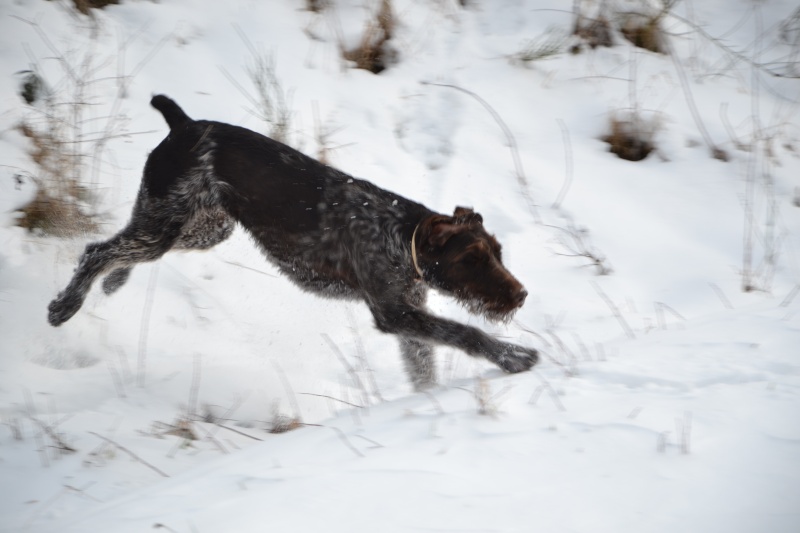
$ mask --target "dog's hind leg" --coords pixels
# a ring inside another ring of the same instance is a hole
[[[211,208],[201,210],[193,216],[189,222],[182,229],[179,237],[172,246],[173,250],[206,250],[227,239],[234,230],[235,222],[222,208]],[[111,295],[128,280],[132,266],[114,269],[103,279],[102,286],[105,295]]]
[[[97,277],[109,273],[102,287],[107,294],[117,289],[127,278],[131,268],[137,263],[155,261],[172,248],[181,235],[181,231],[188,216],[189,209],[159,210],[155,209],[145,210],[135,208],[133,217],[128,226],[109,240],[88,244],[80,259],[75,272],[69,284],[49,305],[48,322],[54,326],[58,326],[70,319],[80,308],[91,286]]]
[[[132,267],[125,267],[123,268],[118,268],[114,270],[103,279],[102,286],[103,292],[107,295],[111,295],[124,284],[128,280]]]

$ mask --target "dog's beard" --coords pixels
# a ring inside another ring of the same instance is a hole
[[[466,297],[465,295],[455,294],[457,301],[463,306],[472,314],[480,316],[491,322],[498,323],[508,324],[512,319],[519,307],[504,307],[496,302],[491,302],[475,298]]]

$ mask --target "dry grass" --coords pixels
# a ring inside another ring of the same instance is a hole
[[[677,0],[659,0],[660,5],[654,6],[648,2],[642,1],[640,6],[634,11],[618,13],[619,20],[618,24],[620,31],[625,38],[637,47],[657,53],[668,54],[669,46],[667,40],[667,36],[662,27],[662,21],[669,13],[677,2]]]
[[[637,47],[657,53],[666,53],[666,47],[664,41],[665,37],[660,25],[660,17],[650,17],[637,13],[631,13],[623,16],[620,26],[620,31],[627,40]]]
[[[370,19],[367,24],[359,44],[356,48],[348,50],[342,46],[342,56],[346,59],[355,63],[356,68],[367,70],[373,73],[378,74],[387,68],[394,61],[394,52],[388,44],[393,36],[395,28],[395,17],[392,7],[391,0],[381,0],[380,6],[374,18]]]
[[[119,4],[119,0],[73,0],[74,5],[77,10],[81,13],[85,15],[89,15],[91,9],[101,9],[109,5],[115,5]]]
[[[526,64],[554,57],[561,53],[567,40],[567,36],[556,30],[550,29],[537,38],[531,40],[518,52],[512,56],[512,61],[516,63]]]
[[[603,14],[593,18],[586,17],[579,13],[576,16],[573,28],[573,35],[579,37],[583,43],[587,44],[592,49],[599,47],[609,47],[613,46],[613,41],[611,27],[607,18]],[[574,54],[581,48],[577,45],[572,50]]]
[[[655,125],[644,120],[637,114],[631,114],[627,116],[618,114],[612,114],[609,121],[610,132],[600,139],[609,144],[609,150],[620,158],[631,161],[640,161],[646,158],[654,149],[653,138],[656,129]]]
[[[76,164],[74,154],[65,151],[62,143],[51,133],[34,129],[30,124],[24,123],[19,126],[19,131],[31,141],[31,157],[40,169],[40,175],[31,177],[37,189],[36,193],[32,201],[20,209],[21,215],[16,222],[19,226],[40,234],[61,237],[67,237],[82,233],[97,232],[97,224],[90,215],[85,212],[86,207],[91,199],[88,189],[82,186],[72,172]]]
[[[254,112],[259,118],[271,125],[269,136],[277,141],[289,144],[289,138],[292,115],[290,107],[291,93],[284,90],[277,76],[274,57],[270,55],[258,54],[253,47],[253,63],[248,69],[248,75],[256,90]]]
[[[322,13],[329,4],[329,0],[306,0],[305,2],[307,10],[311,12],[318,13]]]
[[[657,4],[646,0],[642,0],[627,11],[622,11],[619,6],[603,2],[598,5],[588,2],[586,7],[581,0],[575,0],[573,9],[574,15],[573,35],[592,48],[613,46],[613,34],[616,29],[624,38],[636,46],[657,53],[667,53],[668,48],[661,22],[667,16],[677,0],[658,0]],[[572,47],[573,54],[580,51],[581,44]]]

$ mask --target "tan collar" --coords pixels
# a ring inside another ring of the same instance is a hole
[[[416,247],[416,236],[419,225],[419,223],[415,228],[412,235],[411,244],[411,252],[413,264],[416,272],[421,280],[425,280],[424,279],[423,273],[418,263]]]

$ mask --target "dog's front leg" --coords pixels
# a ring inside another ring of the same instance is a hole
[[[377,303],[370,305],[378,329],[384,332],[396,334],[406,338],[415,339],[424,343],[432,343],[451,346],[459,349],[472,356],[481,356],[494,363],[506,372],[515,373],[528,370],[538,362],[538,354],[536,350],[499,341],[476,328],[464,325],[457,322],[432,315],[408,304],[381,305]]]
[[[416,391],[421,391],[430,388],[436,384],[436,367],[432,347],[429,343],[420,341],[416,339],[400,336],[399,338],[400,342],[401,354],[403,358],[406,371]]]

